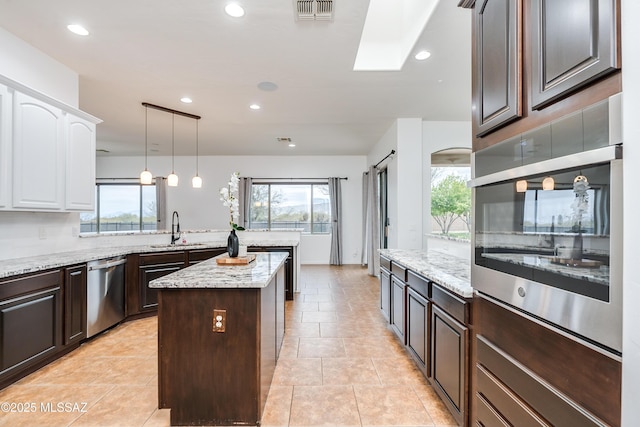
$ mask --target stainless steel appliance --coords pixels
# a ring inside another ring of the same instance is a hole
[[[125,318],[124,296],[125,270],[126,257],[122,256],[87,263],[88,276],[87,283],[87,337],[93,336],[116,324]]]
[[[620,96],[616,95],[597,104],[475,153],[472,160],[474,177],[472,181],[474,206],[472,264],[471,268],[472,282],[479,295],[511,309],[527,314],[531,319],[554,328],[567,336],[615,357],[622,354],[622,147]]]

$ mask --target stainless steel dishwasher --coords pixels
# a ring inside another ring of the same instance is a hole
[[[126,257],[122,256],[88,262],[87,267],[88,272],[87,283],[87,337],[93,336],[116,324],[125,318],[124,296],[125,270]]]

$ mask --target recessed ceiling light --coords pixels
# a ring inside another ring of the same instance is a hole
[[[237,3],[230,3],[225,6],[225,11],[229,16],[234,17],[240,17],[244,16],[245,12],[244,8]]]
[[[77,24],[71,24],[67,26],[68,30],[74,33],[75,34],[83,36],[87,36],[89,34],[88,30],[81,25]]]
[[[261,106],[257,104],[252,104],[248,107],[253,110],[257,110],[261,109]]]
[[[290,143],[287,145],[291,148],[296,147],[296,144],[294,143]]]
[[[431,54],[429,51],[423,50],[419,52],[414,56],[416,60],[424,60],[428,59],[431,55]]]
[[[186,103],[191,103],[193,102],[191,98],[187,97],[180,98],[181,102]]]
[[[274,91],[278,89],[278,87],[275,83],[267,81],[262,81],[264,82],[260,82],[257,86],[260,90],[267,91]]]

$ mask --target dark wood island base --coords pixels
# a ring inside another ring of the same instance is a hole
[[[159,350],[159,408],[171,408],[170,425],[259,425],[284,335],[285,272],[281,263],[265,287],[182,287],[160,287],[159,292],[158,330]],[[222,331],[216,331],[214,310],[223,310]],[[245,267],[227,267],[220,274],[239,271]],[[215,281],[217,275],[213,274],[203,280]],[[180,276],[174,278],[178,284]],[[210,265],[210,269],[220,269]]]

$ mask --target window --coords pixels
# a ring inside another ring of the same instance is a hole
[[[155,185],[143,185],[131,183],[97,183],[96,188],[96,211],[89,213],[81,213],[81,233],[93,233],[131,231],[148,231],[157,229],[156,190]]]
[[[306,233],[331,233],[331,214],[328,184],[324,183],[300,184],[254,183],[252,187],[251,201],[249,211],[249,229],[281,229],[300,228]]]

